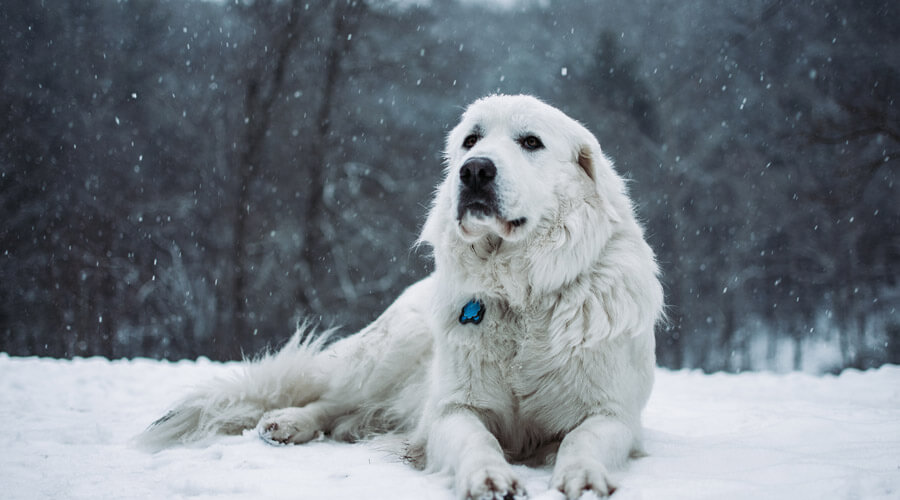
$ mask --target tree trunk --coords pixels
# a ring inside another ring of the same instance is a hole
[[[253,210],[251,192],[254,183],[260,174],[264,161],[263,155],[266,133],[270,127],[275,103],[282,90],[290,55],[300,39],[299,32],[302,7],[300,0],[295,0],[291,3],[286,23],[274,36],[270,45],[274,48],[273,61],[267,72],[265,62],[259,62],[248,74],[244,103],[246,122],[243,130],[242,151],[238,160],[233,211],[232,260],[232,290],[231,297],[233,321],[232,328],[216,333],[216,356],[220,359],[234,359],[239,356],[241,346],[249,345],[248,340],[252,338],[254,326],[250,323],[247,309],[248,299],[248,270],[253,256],[246,254],[250,238],[248,220]]]
[[[349,53],[352,33],[358,25],[364,4],[355,1],[335,0],[332,21],[332,30],[326,55],[322,94],[316,116],[315,129],[316,135],[312,142],[306,170],[309,174],[309,190],[304,205],[304,213],[306,217],[306,235],[303,253],[303,276],[296,293],[298,300],[307,312],[321,310],[323,305],[316,289],[311,285],[317,282],[317,270],[328,253],[328,237],[323,230],[324,218],[328,216],[323,197],[327,181],[326,174],[328,161],[327,154],[331,130],[331,115],[340,78],[343,73],[341,64],[345,56]]]

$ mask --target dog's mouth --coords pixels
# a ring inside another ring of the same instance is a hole
[[[468,216],[484,218],[495,216],[498,212],[495,202],[488,200],[469,201],[467,202],[461,199],[460,202],[457,219],[461,221]]]
[[[497,189],[497,171],[495,163],[487,157],[473,157],[465,161],[460,169],[459,188],[457,203],[457,217],[459,233],[466,241],[475,241],[485,236],[493,234],[505,240],[519,239],[522,235],[522,229],[528,221],[526,217],[510,217],[506,214]]]
[[[521,230],[529,220],[525,217],[507,218],[501,215],[495,204],[481,201],[474,201],[464,204],[461,199],[458,211],[458,227],[461,235],[465,240],[473,241],[489,234],[495,234],[506,240],[514,240],[520,238]]]

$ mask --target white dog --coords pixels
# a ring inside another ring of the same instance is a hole
[[[192,394],[146,430],[139,440],[150,447],[200,440],[218,433],[237,433],[254,426],[268,442],[303,443],[324,432],[338,439],[354,439],[388,431],[405,437],[409,458],[431,471],[451,473],[460,498],[508,499],[526,494],[508,460],[554,463],[551,485],[573,500],[588,490],[604,496],[614,491],[608,472],[639,450],[641,412],[652,389],[654,365],[654,327],[664,304],[653,252],[645,241],[623,182],[586,128],[554,108],[528,96],[490,96],[472,104],[449,135],[446,147],[446,170],[419,240],[434,248],[434,274],[411,286],[373,323],[359,333],[324,347],[323,339],[302,341],[303,330],[278,353],[247,364],[240,378],[216,381]]]

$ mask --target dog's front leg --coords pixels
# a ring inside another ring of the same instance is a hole
[[[606,496],[614,493],[615,487],[610,480],[608,468],[620,466],[628,457],[633,446],[635,437],[631,429],[616,417],[605,415],[595,415],[587,419],[565,436],[559,448],[551,481],[551,486],[565,494],[568,499],[578,499],[585,491],[592,491],[599,496]]]
[[[452,471],[455,476],[456,491],[461,498],[477,500],[509,500],[525,496],[525,491],[503,454],[500,444],[494,435],[490,433],[478,416],[471,410],[464,408],[455,408],[445,412],[433,422],[428,435],[427,458],[430,469],[437,470]]]

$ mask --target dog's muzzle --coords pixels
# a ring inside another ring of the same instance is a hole
[[[459,174],[461,183],[460,188],[457,219],[461,220],[468,213],[487,217],[497,215],[499,210],[495,187],[495,180],[497,173],[496,167],[490,159],[482,157],[474,157],[465,161],[460,169]]]

